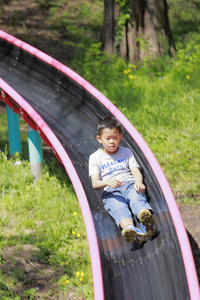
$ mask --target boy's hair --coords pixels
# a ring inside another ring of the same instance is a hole
[[[119,131],[120,135],[122,132],[121,125],[119,121],[115,118],[112,116],[108,116],[106,117],[99,122],[97,126],[97,135],[101,136],[102,132],[103,129],[107,128],[111,129],[115,128]]]

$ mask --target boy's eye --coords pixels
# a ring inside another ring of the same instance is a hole
[[[104,138],[107,140],[114,139],[112,140],[117,140],[117,137],[110,137],[112,138],[109,137]]]

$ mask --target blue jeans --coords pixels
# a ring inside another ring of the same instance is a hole
[[[105,191],[102,194],[103,203],[105,208],[108,212],[115,220],[118,226],[123,218],[128,218],[132,220],[132,213],[138,217],[138,214],[140,210],[145,208],[146,209],[152,210],[152,209],[148,202],[144,193],[141,194],[136,191],[134,187],[134,181],[127,181],[120,187],[115,189],[110,187]]]

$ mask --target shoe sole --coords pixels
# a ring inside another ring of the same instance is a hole
[[[151,213],[147,211],[142,211],[140,217],[140,221],[146,228],[146,232],[147,236],[152,236],[156,234],[156,230],[153,224],[154,224],[154,219]]]
[[[127,242],[128,242],[132,243],[136,241],[141,242],[147,241],[146,240],[146,234],[140,234],[135,231],[132,229],[127,229],[124,231],[122,231],[123,236]]]
[[[124,237],[126,241],[131,243],[135,241],[137,238],[137,232],[131,229],[127,229],[124,231],[122,231],[123,237]]]

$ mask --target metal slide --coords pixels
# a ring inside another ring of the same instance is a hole
[[[53,148],[56,155],[65,167],[74,187],[81,207],[87,233],[93,273],[94,297],[100,300],[131,300],[135,299],[166,300],[200,299],[199,286],[191,249],[181,217],[174,198],[166,179],[156,159],[143,139],[133,126],[114,105],[92,86],[77,74],[54,59],[12,36],[0,30],[0,85],[2,97],[11,108],[24,116],[25,120],[40,133],[44,140]],[[112,114],[119,119],[123,127],[123,138],[122,145],[132,148],[141,167],[147,189],[147,196],[155,212],[155,225],[159,232],[158,236],[141,246],[134,244],[127,243],[122,237],[119,229],[103,207],[100,192],[93,190],[88,174],[88,159],[90,154],[96,150],[99,145],[95,139],[97,122],[103,117]]]

